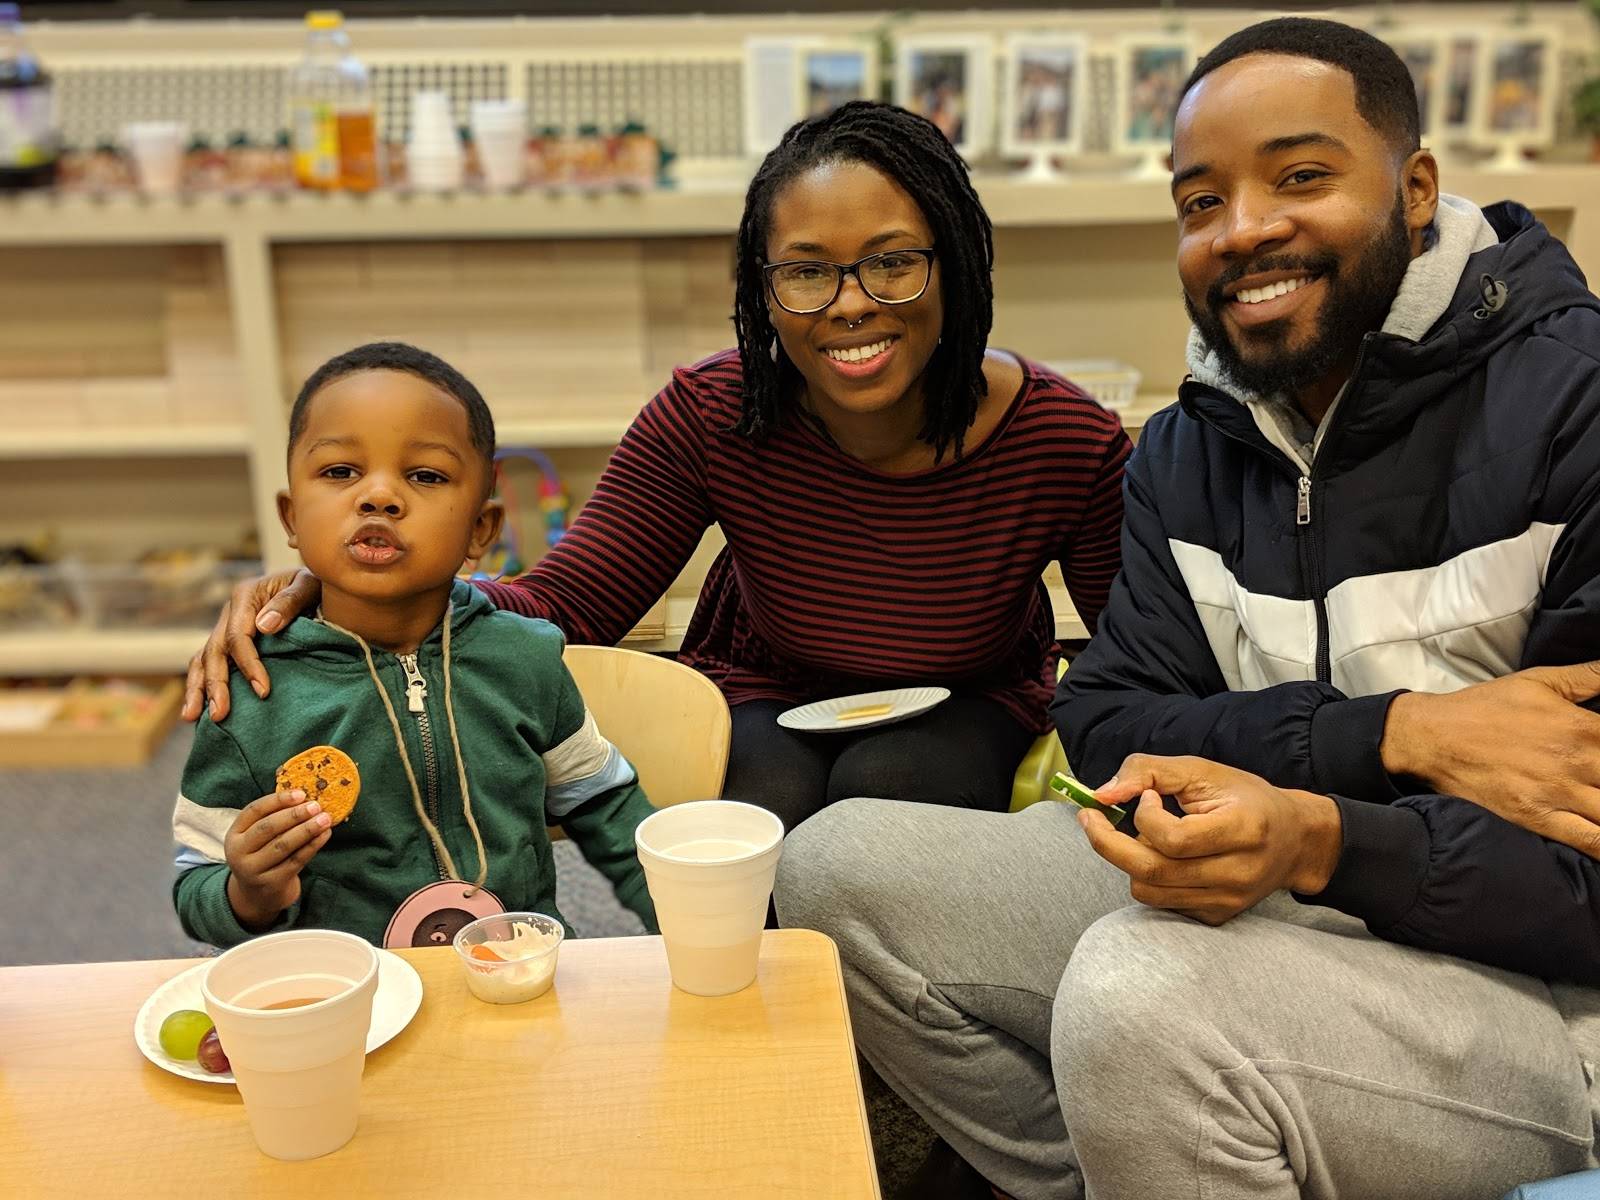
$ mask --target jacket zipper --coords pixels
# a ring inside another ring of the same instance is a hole
[[[1314,605],[1317,622],[1317,639],[1315,657],[1316,681],[1331,686],[1331,640],[1326,603],[1326,590],[1323,571],[1325,551],[1322,540],[1320,524],[1315,521],[1312,503],[1312,491],[1316,473],[1316,464],[1314,459],[1308,474],[1299,477],[1297,486],[1296,521],[1298,527],[1303,527],[1305,537],[1301,539],[1302,565]],[[1344,389],[1344,397],[1340,402],[1341,411],[1348,408],[1363,365],[1366,353],[1374,334],[1364,335]],[[1328,427],[1318,451],[1327,459],[1337,427]]]
[[[419,668],[417,653],[397,655],[405,675],[408,712],[416,717],[419,737],[422,746],[426,789],[426,812],[435,825],[439,825],[439,789],[438,764],[431,724],[425,703],[427,695],[427,683]],[[430,840],[430,847],[440,881],[447,881],[449,876]]]
[[[1297,482],[1296,525],[1305,530],[1305,536],[1299,539],[1302,570],[1308,581],[1317,621],[1317,638],[1315,654],[1316,681],[1326,684],[1331,683],[1331,653],[1326,601],[1320,570],[1322,552],[1317,530],[1312,523],[1312,479],[1307,475],[1300,475]]]
[[[1313,489],[1316,473],[1314,460],[1309,472],[1302,474],[1283,456],[1268,453],[1268,457],[1280,463],[1296,481],[1295,524],[1305,535],[1298,539],[1300,563],[1316,613],[1317,637],[1315,652],[1316,681],[1331,685],[1331,642],[1323,581],[1322,560],[1324,552],[1313,506]],[[1367,350],[1375,335],[1368,333],[1363,338],[1345,388],[1346,400],[1341,401],[1341,408],[1347,407],[1349,394],[1359,377]],[[1261,446],[1219,427],[1217,431],[1261,453]],[[1335,429],[1330,428],[1324,437],[1321,453],[1326,456]],[[1236,403],[1233,399],[1217,389],[1203,385],[1207,391]]]

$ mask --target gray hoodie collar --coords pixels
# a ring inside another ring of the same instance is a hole
[[[1441,193],[1434,221],[1432,245],[1411,261],[1381,331],[1416,342],[1447,312],[1469,256],[1498,243],[1498,237],[1478,206],[1463,198]],[[1298,408],[1281,397],[1263,397],[1242,391],[1223,370],[1216,355],[1193,326],[1186,345],[1189,374],[1196,380],[1234,397],[1247,406],[1262,434],[1307,473],[1322,435],[1344,395],[1342,389],[1319,427],[1314,427]]]

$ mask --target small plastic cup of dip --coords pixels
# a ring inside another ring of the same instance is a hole
[[[549,990],[554,980],[559,947],[565,935],[561,922],[547,915],[530,912],[507,912],[480,918],[461,928],[452,943],[461,960],[469,990],[479,999],[488,1003],[515,1004],[534,999]]]

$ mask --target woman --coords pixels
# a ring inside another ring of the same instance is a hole
[[[483,588],[499,607],[556,622],[573,642],[614,643],[627,632],[681,571],[710,523],[720,524],[728,545],[711,567],[679,656],[717,682],[733,708],[733,740],[725,794],[771,808],[789,828],[843,796],[870,795],[1001,810],[1008,805],[1012,773],[1046,719],[1059,650],[1040,570],[1058,557],[1078,611],[1092,630],[1118,565],[1122,467],[1130,446],[1117,421],[1062,378],[985,344],[992,320],[992,229],[959,157],[932,123],[894,106],[859,101],[794,126],[752,179],[737,238],[736,348],[679,371],[633,422],[569,534],[527,576]],[[303,572],[243,584],[190,669],[185,715],[199,716],[202,676],[214,717],[226,715],[229,655],[261,692],[268,684],[250,639],[316,602],[317,581]],[[914,720],[847,734],[796,734],[775,724],[777,715],[794,704],[886,686],[947,685],[952,697]]]

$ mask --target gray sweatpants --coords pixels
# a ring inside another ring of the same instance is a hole
[[[874,800],[849,800],[826,809],[788,836],[775,899],[782,924],[822,930],[840,945],[857,1044],[878,1072],[981,1173],[1018,1198],[1091,1196],[1095,1200],[1342,1198],[1346,1200],[1496,1200],[1517,1183],[1592,1167],[1600,1091],[1591,1062],[1600,1061],[1600,991],[1549,987],[1534,979],[1380,941],[1353,919],[1279,895],[1218,929],[1130,903],[1126,878],[1094,855],[1067,805],[1044,802],[1013,816]]]

